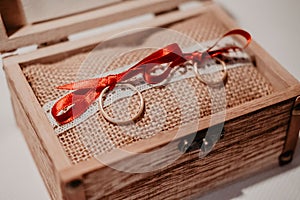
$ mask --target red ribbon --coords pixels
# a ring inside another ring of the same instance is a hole
[[[129,79],[139,74],[142,74],[146,83],[151,84],[156,84],[161,82],[167,78],[174,67],[183,64],[187,61],[199,62],[200,63],[205,61],[208,59],[219,56],[232,50],[241,50],[247,47],[251,41],[251,35],[245,31],[240,29],[236,29],[226,33],[213,45],[205,51],[203,52],[196,51],[191,53],[183,53],[178,44],[174,43],[160,49],[143,59],[132,67],[121,73],[100,78],[89,79],[56,87],[59,89],[68,90],[75,90],[60,99],[54,104],[51,113],[57,122],[62,125],[70,122],[82,115],[99,96],[102,90],[108,86],[112,89],[118,83]],[[246,45],[242,48],[234,45],[214,50],[213,50],[220,41],[225,37],[234,35],[238,35],[241,36],[247,40]],[[169,64],[163,73],[159,75],[152,75],[151,73],[156,65],[167,63]]]

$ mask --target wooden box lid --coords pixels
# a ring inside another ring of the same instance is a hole
[[[179,4],[190,0],[155,0],[151,1],[147,0],[132,1],[118,0],[114,0],[98,1],[94,0],[82,1],[75,1],[70,4],[70,0],[59,1],[57,0],[45,3],[45,1],[23,0],[19,1],[15,0],[5,0],[0,2],[0,11],[1,15],[0,22],[0,52],[5,52],[12,51],[18,48],[31,45],[38,45],[63,41],[71,34],[76,33],[90,29],[130,18],[148,13],[155,14],[178,8]],[[40,8],[40,12],[35,10]]]

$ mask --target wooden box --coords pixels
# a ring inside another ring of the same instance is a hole
[[[179,6],[188,0],[156,0],[152,1],[141,0],[139,1],[124,1],[96,9],[38,23],[26,24],[12,30],[6,25],[4,17],[0,24],[1,51],[6,56],[3,61],[16,118],[52,199],[180,199],[196,197],[212,189],[277,164],[283,165],[291,162],[299,133],[300,84],[256,43],[252,42],[246,51],[256,59],[249,71],[245,70],[239,82],[227,80],[231,88],[242,88],[237,94],[240,101],[236,104],[229,98],[225,110],[200,116],[196,127],[186,122],[178,135],[178,128],[169,128],[158,133],[138,140],[130,139],[120,140],[118,144],[107,150],[93,152],[85,146],[83,131],[92,134],[90,130],[83,130],[80,134],[58,135],[49,121],[42,107],[49,94],[40,93],[51,86],[56,98],[63,93],[57,93],[48,80],[52,79],[60,83],[54,73],[65,67],[61,64],[70,64],[69,59],[76,59],[82,62],[84,58],[96,45],[110,36],[126,30],[143,27],[162,27],[184,29],[186,34],[206,26],[211,30],[202,40],[216,39],[221,33],[238,27],[223,9],[211,1],[198,2],[202,6],[189,6],[187,10]],[[152,12],[151,17],[104,32],[92,36],[71,41],[71,34],[102,26],[141,15]],[[214,132],[222,131],[222,137],[210,153],[203,158],[199,158],[199,152],[203,151],[201,144],[206,143],[203,139],[208,130]],[[243,84],[248,75],[255,87],[260,84],[256,91]],[[132,41],[137,40],[136,35],[132,34],[118,39]],[[151,170],[141,171],[146,166]],[[98,145],[108,145],[100,141]],[[30,52],[23,49],[36,49]],[[163,167],[155,168],[163,163]],[[32,44],[31,47],[21,48]],[[124,151],[131,152],[124,155]],[[62,75],[61,79],[67,78]]]

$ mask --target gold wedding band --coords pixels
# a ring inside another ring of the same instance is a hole
[[[121,85],[125,86],[133,90],[134,91],[136,91],[140,99],[140,106],[138,111],[136,115],[133,117],[127,120],[117,120],[111,117],[104,111],[103,102],[103,97],[105,93],[109,90],[109,86],[108,86],[102,90],[102,91],[100,94],[99,101],[100,107],[100,111],[105,119],[110,122],[116,124],[120,125],[125,124],[127,124],[135,120],[140,117],[144,110],[145,105],[144,100],[140,91],[134,86],[130,84],[118,84],[115,86]]]
[[[213,58],[215,59],[220,62],[220,63],[222,66],[222,71],[224,74],[222,78],[222,79],[215,81],[208,81],[203,79],[200,74],[198,70],[198,64],[196,62],[193,64],[194,70],[194,72],[196,76],[198,79],[199,80],[203,83],[209,86],[217,86],[221,84],[221,83],[225,83],[225,82],[227,78],[228,74],[225,62],[218,58]]]

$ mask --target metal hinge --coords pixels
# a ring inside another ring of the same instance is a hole
[[[300,128],[300,96],[298,96],[295,101],[291,114],[291,117],[287,134],[283,151],[281,155],[279,157],[279,163],[281,166],[289,163],[292,161],[295,149],[298,141]]]
[[[31,46],[27,46],[19,48],[13,51],[3,53],[2,55],[1,53],[1,57],[4,58],[13,56],[20,55],[27,53],[32,52],[36,50],[37,50],[38,46],[39,45],[29,45]]]

